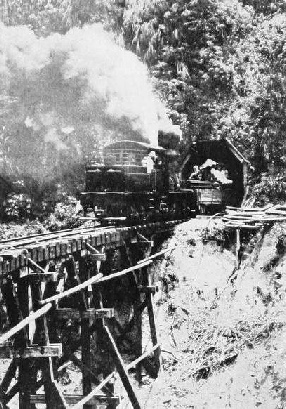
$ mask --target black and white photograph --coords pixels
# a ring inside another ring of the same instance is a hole
[[[0,0],[0,409],[286,409],[286,0]]]

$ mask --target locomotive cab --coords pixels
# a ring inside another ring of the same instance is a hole
[[[163,167],[163,156],[164,148],[153,146],[145,143],[126,140],[116,142],[106,145],[103,151],[103,164],[90,164],[86,170],[86,191],[93,192],[99,191],[114,192],[149,192],[162,190],[164,177],[162,177]]]

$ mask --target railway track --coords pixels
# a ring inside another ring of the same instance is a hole
[[[46,262],[53,260],[64,258],[79,252],[86,251],[99,254],[104,252],[109,249],[121,247],[127,242],[137,242],[144,241],[149,242],[146,236],[150,238],[155,235],[159,235],[166,231],[170,231],[184,220],[174,220],[170,221],[149,223],[145,225],[130,226],[126,227],[108,226],[82,227],[71,229],[16,238],[5,240],[0,242],[0,276],[11,273],[34,262],[42,266]]]
[[[105,227],[99,226],[94,227],[82,227],[70,229],[61,230],[53,232],[41,233],[22,237],[18,237],[0,241],[0,252],[7,249],[19,248],[28,245],[46,242],[47,241],[52,241],[67,238],[71,238],[76,235],[82,234],[86,235],[95,231],[106,231],[115,227],[111,226]]]

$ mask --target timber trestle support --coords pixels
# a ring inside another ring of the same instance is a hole
[[[18,402],[19,409],[34,409],[44,404],[47,409],[77,408],[92,409],[114,409],[120,407],[122,397],[115,391],[115,379],[119,377],[132,407],[136,409],[142,408],[133,387],[134,381],[128,370],[135,369],[135,378],[140,384],[143,370],[152,377],[157,377],[160,367],[160,348],[157,337],[152,298],[157,289],[150,268],[153,262],[170,250],[165,250],[152,255],[154,235],[170,231],[179,221],[132,227],[89,227],[7,241],[0,243],[0,357],[1,366],[0,409],[9,408],[10,402]],[[151,349],[143,354],[142,331],[142,314],[145,309],[148,313],[150,338],[152,342]],[[69,380],[73,370],[79,375],[75,385]]]

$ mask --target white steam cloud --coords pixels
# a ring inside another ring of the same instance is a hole
[[[146,66],[140,62],[134,54],[119,47],[100,25],[87,26],[81,29],[75,28],[63,36],[58,34],[45,38],[37,38],[29,29],[22,27],[7,27],[0,25],[0,74],[2,85],[1,91],[12,95],[21,106],[23,121],[27,126],[40,131],[46,142],[53,142],[60,150],[65,146],[66,129],[79,129],[80,125],[89,126],[98,126],[107,131],[105,135],[113,134],[112,138],[121,139],[137,139],[157,144],[157,135],[160,127],[168,131],[172,131],[172,125],[164,113],[164,108],[152,91]]]

